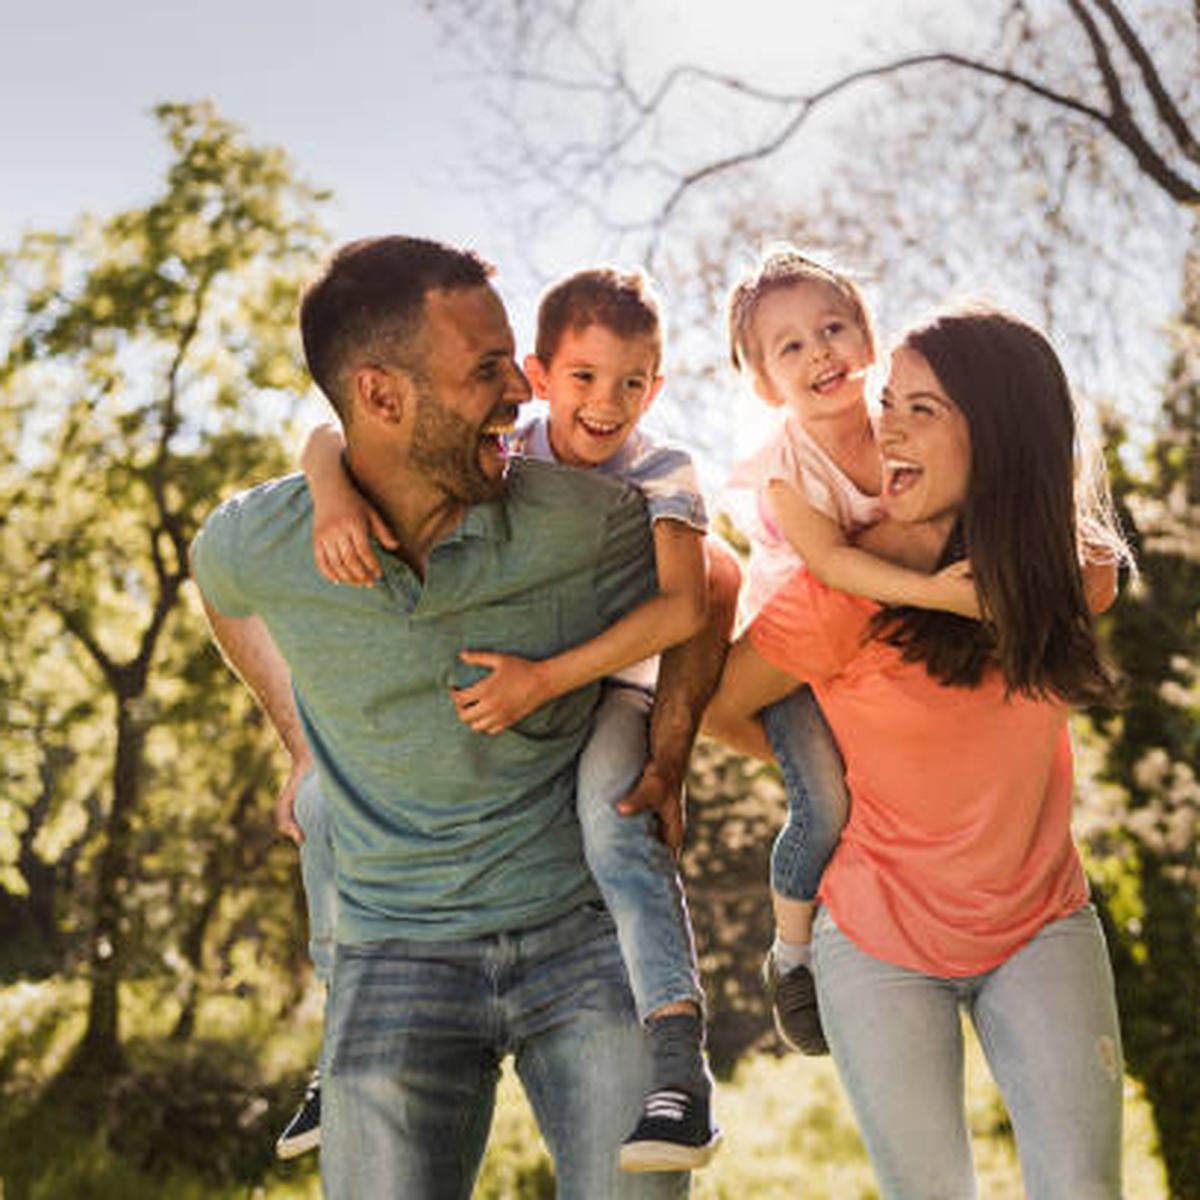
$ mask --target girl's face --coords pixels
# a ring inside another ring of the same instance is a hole
[[[881,501],[888,516],[902,523],[924,523],[944,525],[947,536],[965,501],[969,479],[971,450],[969,428],[965,416],[947,395],[927,360],[911,347],[901,346],[892,355],[890,374],[882,393],[877,435],[883,463],[884,479]]]
[[[753,376],[755,391],[770,405],[787,407],[802,424],[841,414],[863,404],[867,371],[873,361],[870,341],[849,304],[832,286],[820,281],[803,281],[769,292],[756,304],[749,334],[757,352]]]

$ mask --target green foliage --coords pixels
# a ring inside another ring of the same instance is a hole
[[[2,963],[8,975],[90,962],[89,1049],[111,1059],[119,1053],[119,981],[144,976],[173,981],[185,1033],[206,967],[206,948],[231,935],[220,902],[227,891],[262,889],[263,935],[280,955],[296,953],[286,867],[270,857],[269,795],[275,778],[271,737],[211,646],[198,605],[186,589],[188,544],[206,513],[227,494],[289,465],[280,435],[305,384],[294,320],[295,297],[324,240],[313,212],[322,195],[298,179],[282,150],[251,145],[238,128],[203,104],[161,104],[155,113],[173,154],[163,185],[149,205],[102,220],[82,218],[66,233],[33,233],[0,260],[0,302],[12,317],[8,341],[0,346],[0,555],[9,589],[3,614],[0,811],[11,834],[0,842],[0,927],[39,931],[40,941]]]
[[[1185,273],[1185,308],[1174,334],[1177,348],[1154,437],[1141,464],[1131,452],[1120,454],[1123,430],[1110,430],[1117,498],[1138,545],[1140,577],[1126,588],[1104,623],[1109,645],[1127,680],[1127,703],[1119,713],[1096,713],[1094,727],[1104,741],[1101,808],[1111,819],[1092,820],[1088,836],[1097,878],[1112,918],[1111,932],[1126,1052],[1131,1069],[1143,1082],[1157,1119],[1173,1196],[1200,1197],[1200,1010],[1200,788],[1196,773],[1200,750],[1200,231],[1198,225]]]

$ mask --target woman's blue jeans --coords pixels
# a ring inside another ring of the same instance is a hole
[[[341,1200],[469,1200],[490,1127],[501,1060],[510,1053],[554,1162],[559,1200],[680,1197],[688,1194],[689,1176],[677,1173],[630,1174],[618,1169],[618,1146],[635,1124],[649,1076],[645,1039],[636,1017],[610,915],[598,904],[586,905],[543,927],[473,939],[426,943],[399,938],[371,944],[339,944],[325,1024],[329,1066],[322,1087],[322,1179],[325,1195]]]
[[[944,979],[901,968],[864,953],[839,930],[825,907],[818,914],[814,934],[813,962],[824,1029],[876,1171],[882,1195],[890,1200],[968,1200],[976,1195],[964,1101],[961,1007],[969,1014],[1012,1121],[1026,1194],[1032,1200],[1113,1200],[1121,1195],[1122,1056],[1112,975],[1102,933],[1091,905],[1049,924],[1001,965],[977,976]]]

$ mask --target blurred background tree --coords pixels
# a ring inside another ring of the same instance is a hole
[[[123,1065],[122,984],[148,979],[174,1009],[174,1036],[183,1040],[193,1031],[200,980],[212,987],[237,987],[239,968],[229,958],[238,922],[253,921],[265,953],[294,958],[298,937],[288,862],[270,854],[274,748],[256,711],[214,652],[195,600],[185,590],[188,542],[216,500],[249,482],[288,468],[282,433],[306,385],[293,321],[297,287],[324,241],[315,213],[322,195],[300,180],[280,149],[251,146],[239,129],[202,104],[163,104],[154,111],[172,155],[161,191],[150,203],[103,221],[87,218],[65,233],[32,233],[0,260],[0,292],[9,332],[1,349],[0,543],[6,579],[0,682],[4,703],[0,924],[6,977],[83,969],[88,981],[87,1023],[66,1073],[105,1089]]]

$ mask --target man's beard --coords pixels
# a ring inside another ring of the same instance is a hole
[[[447,409],[427,392],[423,390],[419,397],[409,457],[410,464],[457,501],[468,504],[482,503],[502,497],[507,487],[505,474],[492,478],[481,469],[479,458],[481,448],[480,431],[456,413]]]

